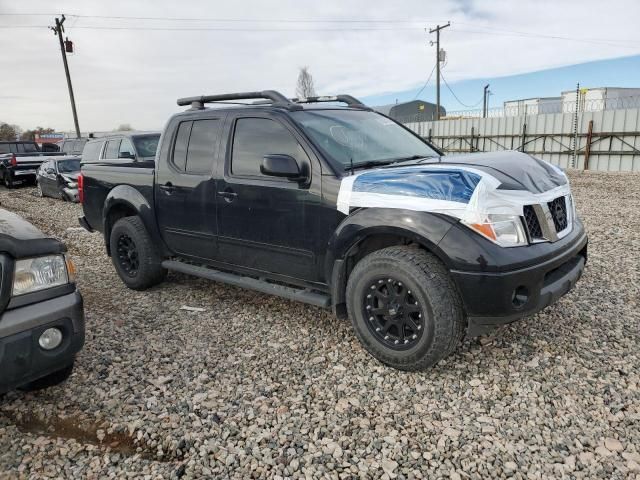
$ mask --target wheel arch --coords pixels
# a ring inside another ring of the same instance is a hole
[[[161,246],[162,251],[167,250],[157,228],[153,211],[149,202],[139,191],[127,185],[119,185],[110,191],[105,200],[103,210],[103,219],[104,227],[103,231],[105,244],[108,255],[111,255],[109,241],[112,229],[115,224],[119,219],[130,216],[139,216],[154,242]]]
[[[346,316],[345,299],[346,285],[351,272],[358,261],[373,252],[390,246],[401,245],[412,245],[432,253],[446,265],[450,263],[446,253],[437,245],[456,221],[443,215],[398,209],[362,209],[349,216],[341,223],[330,241],[326,263],[326,277],[329,281],[334,313],[340,317]]]

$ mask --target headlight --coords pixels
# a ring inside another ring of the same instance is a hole
[[[509,247],[527,245],[527,240],[520,216],[515,215],[495,214],[488,214],[484,222],[480,223],[472,223],[462,222],[467,226],[497,244],[504,247]]]
[[[78,186],[77,182],[67,182],[67,186],[68,188],[72,188],[73,189],[78,187]]]
[[[17,260],[15,264],[12,293],[15,296],[42,290],[66,284],[73,280],[73,266],[69,260],[70,268],[67,267],[67,261],[63,255],[46,256]]]

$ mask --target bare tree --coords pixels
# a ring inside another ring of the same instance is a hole
[[[130,124],[120,124],[117,129],[113,131],[132,131],[134,130],[131,126]]]
[[[300,68],[300,71],[298,76],[296,90],[296,94],[298,98],[304,98],[316,96],[313,79],[312,75],[311,75],[307,66],[305,66]]]

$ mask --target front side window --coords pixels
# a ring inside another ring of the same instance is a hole
[[[130,158],[134,153],[133,147],[131,143],[127,138],[123,138],[121,142],[120,141],[119,149],[117,157],[120,158]]]
[[[299,162],[308,158],[302,147],[290,131],[282,125],[274,120],[263,118],[242,118],[237,120],[234,134],[231,164],[231,174],[239,176],[262,176],[260,169],[264,156],[271,154],[283,154],[291,156]]]
[[[12,151],[12,145],[16,146],[14,145],[16,144],[0,144],[0,154],[11,153],[17,153]]]
[[[312,110],[292,112],[291,116],[326,154],[348,169],[352,162],[355,165],[371,162],[380,163],[399,161],[413,157],[427,157],[440,156],[429,145],[393,121],[375,112],[366,111],[326,109],[328,110]]]

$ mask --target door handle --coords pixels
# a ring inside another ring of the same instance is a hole
[[[171,193],[172,193],[175,189],[174,185],[170,182],[168,182],[163,185],[160,185],[160,189],[170,194]]]
[[[224,198],[226,202],[230,202],[234,201],[237,197],[238,196],[236,192],[230,191],[224,190],[226,191],[221,191],[217,194]]]

